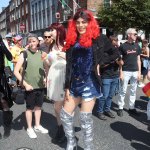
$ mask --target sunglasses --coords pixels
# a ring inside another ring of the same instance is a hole
[[[53,27],[52,29],[51,27],[50,32],[54,31]]]
[[[135,36],[137,36],[137,33],[131,33]]]
[[[51,36],[44,36],[44,38],[51,38]]]

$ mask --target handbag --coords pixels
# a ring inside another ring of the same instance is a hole
[[[17,86],[13,88],[12,96],[14,100],[15,103],[19,105],[21,105],[25,103],[25,90],[18,86]]]
[[[22,78],[20,85],[21,86],[17,86],[13,88],[12,96],[14,100],[15,103],[19,105],[21,105],[25,103],[25,89],[23,87],[23,81],[25,73],[25,71],[27,63],[27,52],[25,51],[23,51],[24,61],[23,65]]]
[[[4,69],[5,75],[7,79],[14,77],[13,76],[13,72],[11,70],[10,66],[6,66]]]

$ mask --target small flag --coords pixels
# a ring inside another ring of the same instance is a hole
[[[150,82],[146,84],[142,89],[143,93],[148,96],[150,96]]]

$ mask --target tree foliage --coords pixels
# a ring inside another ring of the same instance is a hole
[[[112,28],[116,31],[125,31],[127,28],[132,27],[139,29],[144,30],[147,32],[150,32],[150,0],[112,0],[112,3],[110,7],[106,7],[100,6],[99,13],[98,11],[98,16],[100,20],[101,23],[110,28]]]

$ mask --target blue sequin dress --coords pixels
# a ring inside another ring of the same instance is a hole
[[[72,79],[71,88],[70,92],[73,97],[80,97],[86,101],[89,101],[96,97],[97,98],[101,96],[100,88],[96,80],[94,73],[92,72],[93,62],[93,52],[92,47],[86,48],[82,47],[78,42],[74,45],[72,56]]]

